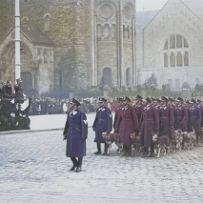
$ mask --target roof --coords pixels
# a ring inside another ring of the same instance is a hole
[[[192,11],[203,20],[203,0],[189,0],[191,1],[187,0],[182,0],[183,3]]]
[[[143,30],[148,24],[157,14],[160,11],[158,10],[150,10],[152,11],[148,11],[138,12],[136,14],[136,26],[137,30]],[[203,0],[176,0],[179,1],[181,3],[185,4],[188,8],[189,9],[201,19],[203,20]],[[168,2],[169,4],[169,1]]]
[[[25,27],[21,27],[21,31],[32,43],[37,44],[42,44],[53,45],[53,42],[42,32],[36,28]]]
[[[139,31],[140,30],[144,29],[147,25],[154,17],[159,11],[160,10],[150,10],[152,11],[137,12],[136,15],[136,27]]]

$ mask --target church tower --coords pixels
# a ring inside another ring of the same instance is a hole
[[[94,39],[92,45],[92,51],[93,55],[92,59],[92,86],[98,86],[102,87],[106,86],[113,87],[124,87],[122,86],[130,87],[135,85],[135,68],[135,60],[136,56],[135,49],[136,42],[135,41],[136,27],[135,29],[136,21],[136,0],[92,0],[92,7],[94,8],[92,14],[92,38]]]

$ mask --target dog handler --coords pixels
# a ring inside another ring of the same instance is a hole
[[[76,99],[72,99],[71,103],[70,101],[71,107],[70,106],[71,111],[68,114],[66,123],[65,128],[63,133],[64,137],[64,140],[67,140],[66,151],[66,156],[71,158],[71,159],[73,163],[73,167],[69,170],[73,171],[80,172],[81,170],[83,156],[87,155],[86,154],[86,141],[88,134],[88,127],[87,118],[85,114],[77,108],[81,105],[80,104]]]

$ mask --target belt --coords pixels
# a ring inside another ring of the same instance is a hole
[[[165,119],[169,117],[162,117],[160,117]]]
[[[153,119],[151,118],[144,118],[144,120],[148,120],[153,121]]]
[[[97,119],[100,121],[106,121],[106,119]]]

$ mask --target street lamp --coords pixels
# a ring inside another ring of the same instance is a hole
[[[15,79],[21,78],[21,72],[20,68],[21,70],[20,55],[20,4],[19,0],[15,0]]]

